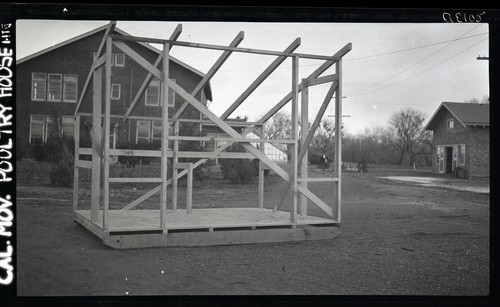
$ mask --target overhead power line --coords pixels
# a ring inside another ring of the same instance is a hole
[[[437,66],[442,64],[463,53],[474,47],[487,40],[489,39],[487,38],[484,39],[457,53],[452,56],[447,58],[444,60],[439,62],[432,66],[409,77],[381,88],[366,92],[358,94],[351,94],[349,95],[350,97],[355,96],[365,95],[366,94],[375,92],[388,88],[403,82],[413,78],[436,67]]]
[[[419,64],[438,53],[449,46],[455,42],[459,39],[463,37],[477,28],[482,25],[479,25],[466,32],[459,37],[453,40],[450,40],[448,44],[442,47],[436,51],[418,61],[399,72],[387,78],[368,87],[361,90],[357,91],[350,95],[357,95],[357,93],[365,92],[367,90],[377,86],[385,82],[398,76],[414,67]]]

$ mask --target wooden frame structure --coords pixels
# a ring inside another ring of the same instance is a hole
[[[244,36],[243,31],[239,33],[229,46],[214,45],[177,41],[183,27],[178,26],[168,40],[111,34],[116,24],[111,21],[98,49],[75,111],[75,148],[73,209],[75,221],[84,226],[110,246],[117,248],[163,246],[179,246],[249,243],[331,238],[339,232],[341,217],[341,133],[336,134],[335,147],[334,178],[307,178],[307,149],[331,100],[335,96],[335,131],[341,131],[342,109],[341,101],[342,75],[342,57],[352,49],[350,43],[331,56],[294,53],[301,43],[299,38],[294,41],[282,52],[238,47]],[[211,158],[259,158],[259,182],[256,208],[246,208],[192,209],[192,171]],[[195,98],[233,52],[270,55],[277,57],[234,102],[219,118]],[[235,130],[228,118],[273,71],[288,58],[292,59],[291,91],[258,121],[238,124],[246,127],[241,134]],[[149,72],[128,110],[122,115],[110,114],[111,62],[112,46],[117,47]],[[190,94],[169,78],[169,52],[173,46],[218,50],[224,52]],[[162,121],[161,151],[148,150],[110,149],[110,118],[137,119],[153,119]],[[115,155],[159,157],[161,161],[161,178],[120,178],[110,177],[110,157]],[[267,168],[271,170],[289,183],[286,194],[291,195],[292,202],[289,214],[278,210],[278,203],[274,209],[264,209],[264,172]],[[109,210],[110,191],[109,183],[157,182],[158,186],[118,210]],[[152,76],[162,81],[162,117],[143,117],[130,115]],[[290,101],[292,105],[292,139],[282,140],[264,139],[263,126],[270,118]],[[179,126],[181,122],[213,123],[227,134],[229,138],[179,136]],[[262,145],[267,142],[284,143],[291,145],[291,172],[287,172],[264,154]],[[311,126],[307,128],[309,103],[308,90],[313,85],[332,83]],[[78,210],[79,168],[90,169],[92,174],[90,210]],[[154,63],[150,63],[128,46],[125,42],[154,43],[163,45],[163,50]],[[208,141],[223,141],[228,142],[211,152],[193,152],[179,151],[179,141]],[[308,182],[332,182],[335,196],[332,204],[327,204],[308,189]],[[90,115],[93,119],[92,148],[80,148],[79,135],[80,117]],[[299,83],[298,71],[300,58],[323,60],[323,64]],[[178,179],[188,174],[187,201],[187,210],[177,210]],[[93,89],[93,114],[79,112],[83,96],[92,79]],[[160,202],[158,210],[133,210],[136,206],[156,193],[160,193]],[[185,102],[175,114],[170,115],[168,105],[169,91],[175,91]],[[203,119],[194,120],[181,118],[183,112],[189,104],[203,115]],[[307,215],[308,202],[316,205],[330,217],[321,218]],[[223,152],[233,143],[239,143],[248,151],[244,153]],[[173,178],[167,178],[168,158],[173,158]],[[172,185],[172,206],[167,208],[167,188]],[[260,129],[260,139],[248,139],[245,135]],[[196,163],[180,163],[178,158],[199,158]],[[334,64],[336,68],[335,74],[320,76]],[[81,155],[92,155],[92,161],[80,160]],[[104,76],[104,101],[101,96],[103,72]],[[173,150],[167,148],[168,141],[174,141]],[[169,126],[173,126],[173,135],[169,135]],[[101,123],[105,133],[101,139]],[[260,150],[251,143],[260,143]],[[301,91],[301,107],[298,101]],[[299,127],[302,135],[299,140]]]

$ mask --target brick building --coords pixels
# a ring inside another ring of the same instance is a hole
[[[17,107],[16,123],[17,127],[16,139],[18,148],[32,144],[44,144],[53,136],[62,134],[72,137],[74,130],[73,116],[96,52],[106,30],[106,25],[16,61]],[[123,115],[132,103],[148,72],[119,49],[113,45],[112,65],[111,114]],[[161,121],[132,119],[127,121],[114,118],[112,122],[111,144],[112,148],[119,142],[131,144],[146,144],[161,140]],[[161,113],[160,100],[160,92],[161,86],[159,80],[152,78],[145,92],[138,100],[130,116],[159,117]],[[192,92],[205,75],[175,58],[170,59],[170,77],[188,92]],[[160,54],[159,50],[148,44],[135,42],[126,42],[127,45],[151,63],[154,63]],[[81,103],[80,112],[92,114],[92,81],[90,81]],[[81,142],[90,141],[91,126],[92,120],[91,116],[83,116],[81,123]],[[172,95],[169,116],[172,116],[184,101],[170,90]],[[207,100],[212,100],[210,84],[197,94],[197,99],[206,105]],[[189,105],[181,118],[200,119],[200,113]],[[52,131],[50,123],[58,116],[62,125],[59,131]],[[129,35],[122,30],[115,28],[113,34]],[[162,66],[161,61],[157,67]]]
[[[462,103],[452,102],[442,102],[424,129],[433,131],[434,154],[433,165],[433,172],[440,174],[456,174],[468,177],[490,177],[490,135],[489,104]]]

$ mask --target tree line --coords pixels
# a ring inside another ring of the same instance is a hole
[[[342,126],[342,161],[356,163],[409,165],[413,166],[428,167],[432,165],[433,146],[432,141],[432,132],[424,130],[424,123],[426,116],[422,111],[412,108],[405,108],[392,114],[386,126],[367,128],[361,133],[355,134],[346,133]],[[309,163],[315,163],[315,157],[326,154],[330,161],[334,159],[335,138],[336,134],[334,120],[326,117],[321,122],[309,146]],[[290,138],[291,117],[287,113],[278,112],[265,124],[264,131],[266,138]]]

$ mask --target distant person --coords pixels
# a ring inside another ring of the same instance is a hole
[[[327,167],[328,163],[328,159],[324,153],[321,158],[321,162],[323,173]]]

